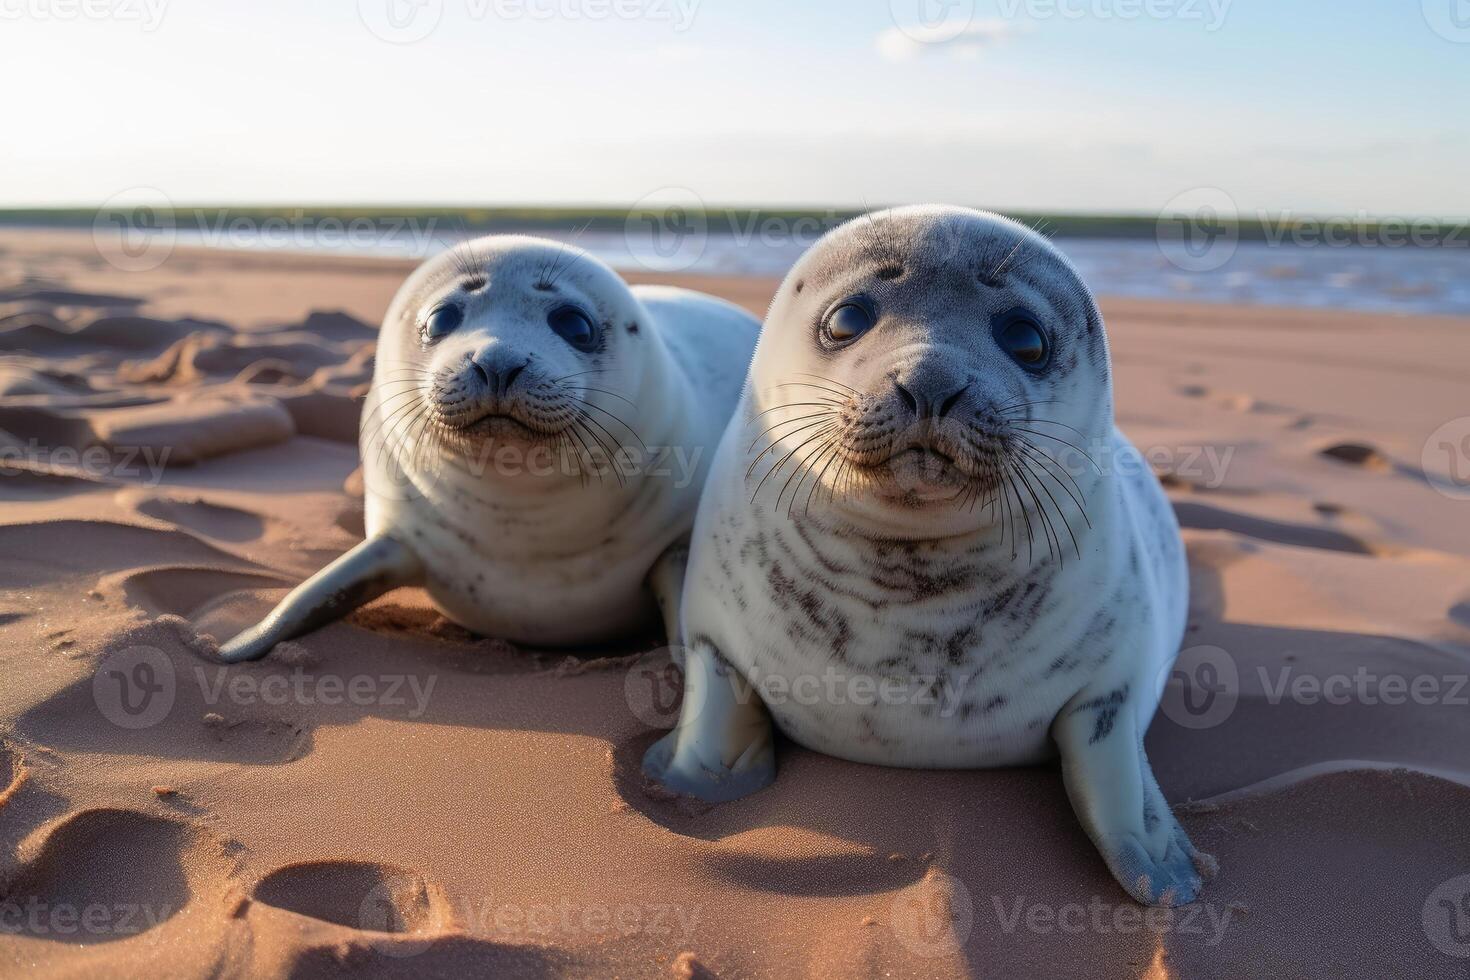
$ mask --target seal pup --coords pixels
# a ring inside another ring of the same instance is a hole
[[[696,520],[684,601],[685,697],[678,726],[645,754],[644,771],[673,790],[716,802],[750,793],[774,779],[770,717],[794,742],[844,759],[891,766],[963,768],[1034,764],[1060,755],[1065,784],[1078,818],[1124,890],[1143,903],[1170,905],[1193,901],[1206,863],[1173,816],[1152,774],[1141,743],[1186,626],[1187,568],[1176,518],[1154,475],[1114,425],[1108,348],[1101,314],[1073,267],[1044,238],[998,215],[951,207],[907,207],[857,219],[829,233],[798,260],[772,302],[741,403],[720,445]]]
[[[222,659],[233,662],[263,657],[274,644],[322,625],[399,585],[422,584],[444,616],[475,632],[539,646],[574,645],[626,633],[650,620],[657,608],[675,638],[687,537],[711,457],[739,396],[760,326],[755,318],[730,303],[685,289],[629,285],[594,256],[559,243],[521,236],[490,236],[427,260],[400,287],[381,325],[374,372],[360,427],[367,539],[290,593],[264,620],[222,646]]]

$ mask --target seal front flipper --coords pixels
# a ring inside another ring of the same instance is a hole
[[[1196,849],[1172,813],[1154,777],[1144,751],[1130,686],[1126,684],[1111,689],[1087,688],[1064,707],[1053,724],[1052,733],[1061,755],[1064,784],[1077,816],[1121,887],[1140,903],[1159,906],[1178,906],[1196,901],[1203,884],[1203,871],[1211,860]]]
[[[684,661],[683,651],[680,642],[683,632],[680,611],[682,603],[683,583],[687,569],[689,554],[689,546],[687,536],[666,549],[655,562],[648,575],[647,583],[658,605],[665,628],[665,634],[675,663],[682,668]]]
[[[723,802],[749,795],[769,785],[775,778],[772,728],[766,709],[753,688],[727,664],[711,641],[699,638],[686,651],[683,700],[678,726],[648,749],[642,762],[645,774],[672,791],[710,802]]]
[[[242,632],[221,647],[221,659],[231,663],[258,659],[266,655],[276,643],[301,635],[336,619],[394,588],[419,582],[423,577],[423,567],[418,557],[404,545],[388,535],[379,535],[366,540],[340,557],[288,594],[262,622]]]

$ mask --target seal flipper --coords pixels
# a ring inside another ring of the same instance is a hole
[[[682,646],[682,624],[681,611],[683,584],[689,557],[689,547],[687,536],[665,550],[655,562],[647,577],[648,587],[656,599],[665,627],[665,633],[674,663],[682,669],[684,665],[684,654]]]
[[[1130,690],[1127,684],[1112,690],[1087,688],[1064,707],[1053,724],[1052,735],[1060,751],[1065,788],[1080,821],[1121,887],[1140,903],[1158,906],[1176,906],[1194,902],[1203,886],[1204,872],[1213,862],[1195,848],[1163,797],[1145,754],[1133,706],[1129,704]]]
[[[306,633],[338,618],[392,589],[422,581],[423,567],[417,556],[404,545],[388,535],[378,535],[362,542],[290,592],[263,621],[239,634],[221,647],[221,659],[231,663],[258,659],[265,656],[276,643]]]
[[[776,778],[771,722],[763,704],[751,685],[727,664],[712,642],[701,638],[688,647],[684,669],[684,693],[678,725],[646,751],[643,760],[644,773],[672,791],[710,802],[723,802],[746,796],[770,784]]]

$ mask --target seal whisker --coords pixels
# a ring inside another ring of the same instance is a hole
[[[1014,445],[1037,463],[1041,472],[1048,476],[1071,497],[1079,512],[1090,529],[1091,523],[1086,511],[1084,500],[1086,494],[1062,465],[1039,448],[1022,437],[1017,437]],[[1049,464],[1058,468],[1075,489],[1076,493],[1059,479],[1047,466]]]
[[[594,392],[604,394],[616,398],[637,409],[638,407],[636,403],[622,395],[602,388],[584,387],[567,386],[566,390],[582,392]]]
[[[1082,455],[1101,476],[1103,472],[1091,455],[1081,448],[1066,440],[1046,433],[1024,428],[1017,426],[1010,426],[1009,432],[1020,432],[1051,439],[1066,446]]]
[[[833,413],[828,411],[814,413],[778,422],[764,430],[755,437],[747,448],[746,453],[753,451],[757,443],[769,433],[782,426],[808,420],[830,417]]]
[[[752,505],[763,487],[769,478],[786,464],[796,453],[813,439],[820,437],[835,427],[835,423],[827,423],[827,428],[819,429],[816,433],[809,437],[771,466],[758,484],[751,498]],[[779,507],[779,494],[778,496],[777,507]]]
[[[1057,515],[1062,521],[1068,532],[1078,559],[1081,560],[1080,546],[1077,540],[1075,533],[1063,508],[1049,489],[1038,471],[1039,466],[1028,457],[1022,455],[1017,461],[1025,468],[1030,471],[1036,483],[1046,495]],[[1044,468],[1040,468],[1041,472],[1046,472]],[[1057,559],[1062,560],[1061,553]],[[1083,512],[1084,520],[1086,520],[1085,512]]]
[[[753,459],[746,473],[746,479],[748,480],[756,466],[765,455],[777,450],[781,443],[781,439],[793,437],[798,433],[823,424],[822,420],[809,423],[784,434],[781,438],[776,440]]]
[[[1036,506],[1036,514],[1048,547],[1048,556],[1056,556],[1060,551],[1060,542],[1044,505],[1032,486],[1031,481],[1024,469],[1018,465],[1014,457],[1008,457],[1006,462]]]
[[[650,450],[638,432],[621,417],[586,400],[579,400],[579,407],[596,411],[603,415],[607,416],[625,428],[639,443],[646,453]]]
[[[823,451],[827,445],[826,439],[832,430],[828,429],[813,435],[802,443],[802,448],[814,441],[818,441],[818,448],[812,452],[802,457],[789,475],[778,494],[775,509],[779,510],[781,500],[794,478],[801,475],[788,506],[788,521],[791,517],[791,511],[796,496],[809,471],[808,467],[813,457]]]
[[[770,413],[788,408],[809,407],[813,407],[836,404],[833,402],[824,400],[812,402],[800,402],[781,404],[754,414],[753,418],[759,418]]]
[[[611,470],[620,487],[626,485],[623,475],[617,464],[616,452],[610,448],[598,434],[588,427],[587,423],[592,421],[589,416],[575,420],[573,425],[578,426],[601,448],[607,460],[607,468]]]

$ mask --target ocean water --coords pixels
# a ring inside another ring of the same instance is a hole
[[[1071,259],[1096,294],[1104,295],[1419,314],[1470,314],[1470,234],[1438,247],[1217,240],[1195,248],[1148,238],[1054,238],[1053,243]],[[643,230],[533,230],[533,234],[575,243],[620,270],[781,277],[823,230],[814,225],[808,228],[753,230],[689,230],[682,234]],[[222,236],[179,230],[178,244],[301,252],[325,252],[422,258],[461,242],[465,236],[417,226],[399,228],[377,227],[359,234],[329,234],[321,229],[294,235],[234,229]]]

